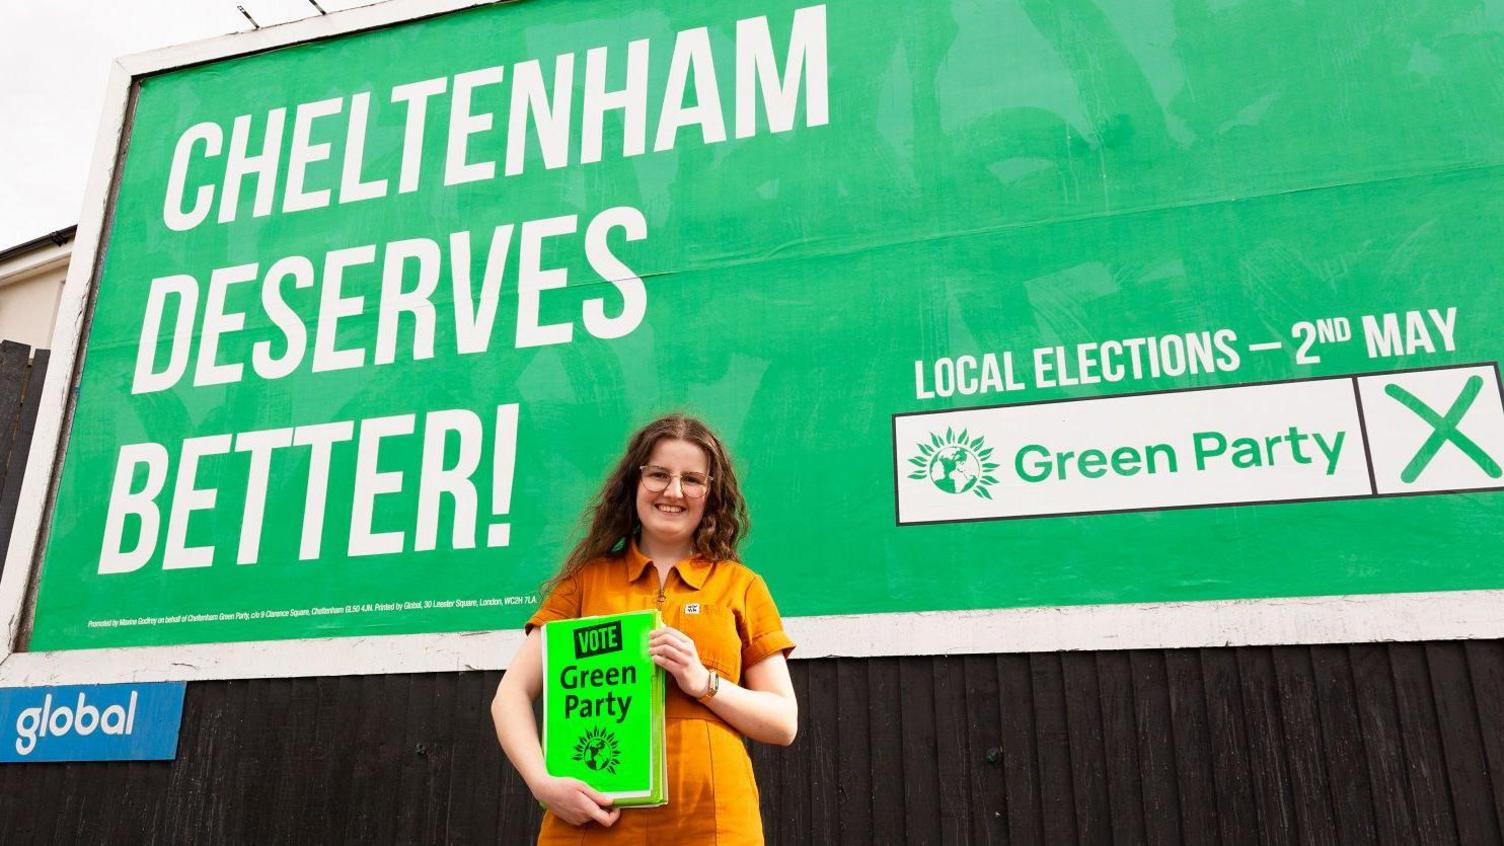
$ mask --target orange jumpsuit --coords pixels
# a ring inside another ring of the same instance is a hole
[[[665,623],[692,637],[703,665],[719,672],[723,680],[738,684],[743,670],[780,651],[794,649],[763,579],[739,562],[690,559],[671,569],[661,589],[655,568],[633,543],[622,557],[597,559],[547,597],[527,623],[528,629],[550,621],[660,607]],[[670,676],[666,706],[667,806],[623,809],[617,822],[608,829],[592,822],[576,828],[545,812],[538,844],[697,844],[732,846],[763,843],[757,788],[743,738],[713,711],[683,693]]]

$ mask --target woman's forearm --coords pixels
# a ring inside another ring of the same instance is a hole
[[[763,658],[743,671],[740,686],[724,679],[720,682],[717,693],[705,702],[714,712],[742,734],[758,741],[783,745],[791,744],[797,732],[798,713],[797,702],[784,654],[780,652]],[[699,657],[697,648],[692,639],[677,629],[664,626],[653,631],[649,643],[649,652],[655,664],[664,669],[683,692],[694,699],[707,692],[710,672]]]
[[[523,690],[511,688],[503,682],[492,701],[491,710],[496,732],[503,751],[530,788],[546,771],[531,700]]]
[[[498,738],[505,754],[532,790],[542,777],[547,775],[532,704],[541,692],[541,630],[535,628],[527,636],[501,680],[491,706],[491,711]]]
[[[797,733],[798,719],[797,701],[791,696],[784,696],[777,692],[753,690],[722,679],[716,694],[704,704],[742,734],[756,741],[786,746],[792,743]]]
[[[529,700],[515,696],[518,692],[499,689],[492,705],[492,714],[498,738],[504,752],[514,767],[530,786],[542,775],[546,773],[537,726]]]

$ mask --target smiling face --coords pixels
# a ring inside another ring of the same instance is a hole
[[[695,498],[684,494],[681,480],[677,477],[661,492],[649,491],[638,476],[636,507],[638,518],[642,525],[642,546],[650,549],[665,550],[691,546],[705,509],[708,496]],[[709,458],[697,444],[684,440],[665,438],[656,443],[645,464],[663,468],[672,474],[696,473],[709,476]]]

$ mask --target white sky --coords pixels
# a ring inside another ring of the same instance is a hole
[[[0,0],[0,250],[78,223],[110,62],[115,57],[252,28],[235,6],[242,5],[262,27],[318,14],[306,0]],[[371,0],[318,0],[329,12],[369,4]]]

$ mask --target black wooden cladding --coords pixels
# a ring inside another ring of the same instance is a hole
[[[798,661],[791,666],[801,703],[801,733],[792,748],[753,746],[768,842],[776,844],[960,843],[1499,844],[1504,787],[1504,640]],[[526,843],[535,834],[540,810],[498,750],[486,711],[500,672],[194,682],[188,688],[176,762],[0,765],[0,843]]]
[[[10,341],[0,341],[0,572],[3,572],[4,560],[20,495],[20,489],[39,405],[39,399],[49,353],[43,350],[32,351],[28,346]]]

